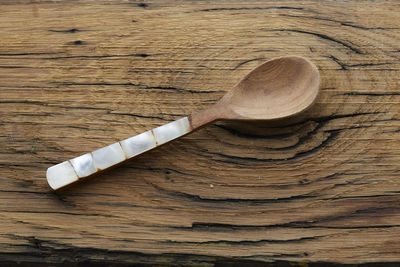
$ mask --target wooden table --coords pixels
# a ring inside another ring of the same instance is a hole
[[[400,16],[399,1],[333,1],[195,2],[129,2],[62,1],[54,3],[37,1],[2,1],[0,5],[0,251],[0,263],[85,263],[108,262],[119,263],[211,265],[222,263],[291,262],[381,263],[400,261]],[[287,54],[307,56],[320,68],[323,86],[316,104],[307,113],[293,119],[268,123],[216,123],[195,133],[143,155],[120,167],[63,192],[55,193],[47,186],[45,170],[52,165],[142,132],[209,106],[214,103],[244,75],[264,60]]]

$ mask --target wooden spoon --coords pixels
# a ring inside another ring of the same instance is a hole
[[[169,123],[154,129],[83,155],[48,168],[47,173],[47,181],[52,189],[57,190],[80,180],[94,175],[147,151],[185,135],[199,128],[217,120],[269,120],[280,119],[300,113],[310,106],[315,100],[319,90],[320,78],[319,72],[315,65],[305,58],[297,56],[287,56],[273,59],[262,64],[253,70],[247,75],[215,104],[207,109]]]

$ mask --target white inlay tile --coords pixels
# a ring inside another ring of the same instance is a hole
[[[120,142],[122,148],[128,158],[134,157],[135,156],[155,147],[156,145],[155,140],[151,131],[148,131],[143,133],[124,140]]]
[[[92,156],[90,153],[88,153],[81,156],[75,158],[71,160],[70,161],[78,176],[80,178],[88,176],[96,172],[96,168],[95,168]]]
[[[103,170],[123,161],[126,159],[123,151],[119,143],[114,143],[114,144],[107,146],[92,152],[95,167],[101,170]]]
[[[187,133],[190,131],[190,125],[189,121],[187,117],[185,117],[180,119],[161,126],[154,129],[153,130],[158,145],[160,145],[170,141]]]
[[[47,177],[48,184],[49,184],[51,188],[55,190],[74,182],[78,180],[78,177],[75,172],[74,169],[70,163],[70,162],[66,161],[51,167],[47,169],[46,177]]]

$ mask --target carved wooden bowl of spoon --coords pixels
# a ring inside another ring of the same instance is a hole
[[[209,108],[132,137],[75,158],[50,167],[47,171],[47,181],[52,189],[57,190],[106,170],[147,151],[190,133],[208,124],[218,120],[273,120],[280,119],[295,115],[307,109],[314,101],[319,91],[320,77],[317,67],[306,58],[297,56],[286,56],[269,60],[254,69],[247,75],[215,104]]]

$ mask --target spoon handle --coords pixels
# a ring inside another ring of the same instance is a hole
[[[53,190],[59,189],[85,178],[92,176],[145,152],[187,134],[198,127],[199,122],[196,122],[193,128],[189,117],[185,117],[166,124],[143,133],[99,149],[53,166],[47,169],[47,179],[48,183]]]

